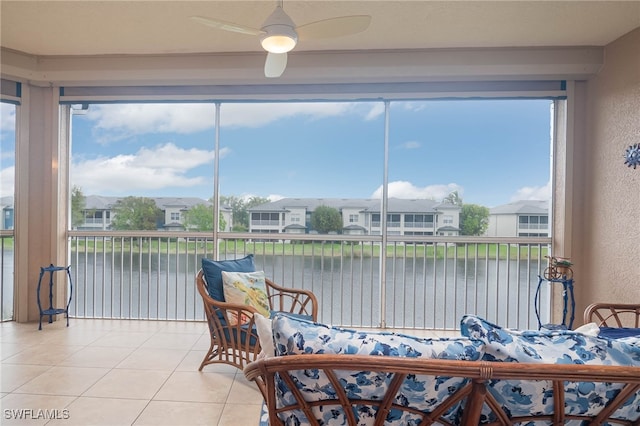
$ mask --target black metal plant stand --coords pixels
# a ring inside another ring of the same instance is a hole
[[[55,266],[52,264],[47,267],[41,267],[38,284],[37,293],[37,301],[40,314],[39,325],[39,330],[42,330],[42,317],[49,315],[49,323],[53,323],[53,315],[63,314],[64,313],[66,317],[66,325],[69,326],[69,307],[71,302],[73,289],[72,280],[70,272],[70,266],[65,267],[63,266]],[[54,282],[53,280],[54,272],[66,270],[69,286],[69,297],[65,308],[53,308],[53,288]],[[42,307],[40,297],[40,290],[42,282],[42,279],[46,272],[49,272],[49,308],[43,310]]]
[[[539,281],[534,300],[536,314],[538,322],[538,329],[557,330],[563,330],[572,329],[575,313],[575,303],[573,287],[573,278],[569,278],[565,275],[560,278],[552,278],[546,279],[539,275]],[[562,324],[542,324],[540,316],[539,303],[540,293],[543,283],[553,284],[558,283],[563,286],[563,309]],[[570,307],[571,311],[567,322],[567,315]]]

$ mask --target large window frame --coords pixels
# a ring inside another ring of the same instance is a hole
[[[553,208],[559,198],[563,214],[571,207],[566,191],[571,185],[571,171],[566,159],[570,157],[572,138],[567,130],[572,106],[569,95],[575,85],[562,81],[550,81],[534,82],[524,81],[520,82],[474,82],[461,83],[458,91],[455,84],[417,83],[411,96],[407,96],[407,85],[385,84],[349,85],[352,90],[339,93],[337,84],[323,92],[325,85],[301,85],[288,93],[276,94],[263,92],[274,89],[261,86],[251,87],[252,93],[231,95],[227,89],[224,96],[216,92],[216,87],[204,87],[200,95],[178,95],[175,87],[172,94],[163,93],[164,88],[145,94],[146,88],[139,88],[135,96],[128,87],[102,88],[96,92],[89,88],[75,87],[61,90],[60,102],[63,108],[79,103],[122,102],[201,102],[214,103],[216,107],[215,125],[216,133],[214,144],[216,159],[219,153],[220,106],[228,102],[298,102],[311,100],[332,102],[377,101],[383,103],[385,112],[384,139],[384,164],[382,168],[382,192],[379,224],[372,215],[372,230],[370,235],[377,238],[383,248],[400,233],[393,227],[388,230],[389,222],[388,210],[389,112],[392,101],[406,101],[446,99],[547,99],[552,101],[551,128],[550,182],[553,189],[550,206],[551,218],[555,216]],[[550,236],[540,241],[552,243],[552,254],[555,228],[562,230],[560,247],[563,247],[571,228],[562,222],[551,219]],[[380,256],[380,300],[386,300],[385,290],[386,262]],[[224,235],[218,235],[218,214],[214,211],[214,229],[213,234],[214,246]],[[218,164],[216,160],[213,178],[215,194],[219,192]],[[60,150],[68,149],[69,140],[62,139]],[[218,206],[218,199],[214,198],[214,206]],[[380,317],[385,318],[384,307]],[[557,189],[556,181],[563,185]],[[67,235],[72,236],[74,232],[68,231]],[[320,98],[317,93],[324,93]]]
[[[565,129],[568,93],[574,86],[563,80],[524,81],[478,81],[399,83],[321,84],[303,84],[283,87],[281,91],[269,85],[255,85],[249,90],[236,90],[222,86],[198,86],[198,95],[194,95],[194,88],[160,87],[61,87],[60,104],[68,106],[74,104],[114,102],[203,102],[216,104],[216,129],[220,127],[219,109],[222,104],[233,102],[299,102],[306,101],[329,102],[341,102],[375,101],[384,103],[386,113],[382,204],[380,217],[386,219],[378,224],[383,238],[387,233],[388,218],[386,212],[387,200],[389,148],[388,134],[390,102],[403,101],[449,99],[483,99],[487,100],[508,99],[548,99],[560,104],[554,106],[552,117],[551,175],[550,179],[554,196],[566,193],[567,175],[565,165],[560,172],[554,169],[556,150],[564,151],[566,138]],[[562,173],[565,187],[557,191],[554,186],[558,173]],[[218,165],[215,164],[214,189],[216,196],[219,188],[218,177]],[[218,159],[219,147],[219,131],[216,130],[215,153]],[[218,229],[218,213],[214,212],[214,229]],[[551,217],[555,202],[550,203]],[[218,206],[218,200],[214,200],[214,206]]]

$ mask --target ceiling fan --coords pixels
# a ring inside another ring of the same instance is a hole
[[[208,26],[221,30],[256,36],[259,36],[262,47],[268,52],[264,69],[265,77],[276,78],[282,76],[287,64],[287,53],[295,47],[299,39],[315,39],[339,37],[358,33],[366,30],[370,23],[371,17],[367,15],[354,15],[331,18],[296,26],[292,19],[284,12],[282,0],[279,0],[275,9],[262,25],[260,29],[250,27],[239,24],[198,16],[192,16],[191,19]]]

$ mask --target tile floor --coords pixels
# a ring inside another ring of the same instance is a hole
[[[62,425],[66,426],[113,425],[179,425],[258,426],[263,400],[256,386],[245,378],[241,371],[227,365],[209,365],[201,373],[197,369],[208,348],[209,340],[204,322],[179,322],[71,319],[68,328],[63,320],[43,325],[43,330],[39,332],[37,323],[19,324],[12,322],[0,323],[0,398],[0,424],[5,425]],[[454,332],[410,332],[425,336],[439,336],[458,335]]]
[[[63,320],[43,325],[43,330],[39,332],[37,323],[19,324],[12,322],[0,323],[0,408],[0,425],[83,425],[185,425],[258,425],[263,398],[254,384],[246,380],[242,372],[230,366],[218,365],[207,366],[202,373],[197,370],[209,344],[205,323],[72,319],[68,328]]]

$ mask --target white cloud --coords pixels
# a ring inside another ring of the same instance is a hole
[[[0,128],[3,132],[7,131],[11,131],[11,132],[15,131],[15,106],[12,104],[4,103],[0,103]]]
[[[365,116],[365,120],[369,121],[373,120],[377,118],[381,115],[384,114],[385,108],[384,103],[380,102],[376,103],[374,103],[371,107],[369,111]]]
[[[405,149],[417,149],[421,147],[421,143],[417,141],[406,141],[408,142],[404,142],[401,146]]]
[[[0,170],[0,194],[3,196],[14,196],[15,182],[15,166],[11,166]]]
[[[214,127],[215,109],[212,104],[200,104],[196,103],[190,104],[134,104],[121,104],[91,105],[85,117],[95,123],[94,127],[98,129],[116,132],[123,136],[145,133],[159,133],[172,132],[184,134],[202,131]]]
[[[428,101],[398,101],[393,104],[394,108],[401,108],[407,111],[421,111],[428,107]]]
[[[206,177],[187,177],[186,173],[193,168],[213,162],[214,156],[213,151],[194,149],[183,149],[169,143],[152,148],[141,148],[137,153],[130,155],[119,155],[112,157],[103,157],[87,160],[76,160],[72,166],[72,184],[81,187],[84,194],[129,194],[134,192],[172,187],[186,187],[206,183]],[[227,150],[222,150],[221,154],[225,154]]]
[[[94,128],[101,130],[101,140],[115,140],[143,133],[167,133],[171,132],[186,134],[198,132],[213,128],[215,123],[215,105],[200,103],[188,104],[134,104],[125,104],[91,105],[85,117],[95,123]],[[278,120],[295,116],[313,120],[350,114],[360,116],[367,121],[378,116],[384,111],[384,104],[376,103],[323,102],[289,103],[224,103],[220,109],[221,127],[260,127]]]
[[[229,103],[221,106],[221,117],[220,119],[222,127],[260,127],[281,119],[297,116],[313,120],[330,117],[341,116],[350,113],[364,114],[366,112],[361,112],[357,104],[345,102],[341,103],[313,102],[305,103]]]
[[[463,188],[455,183],[435,185],[431,185],[424,187],[418,187],[407,181],[397,181],[388,183],[388,195],[390,198],[413,199],[432,199],[439,202],[452,192],[457,191],[462,198],[463,192]],[[371,198],[382,198],[382,185],[372,194]]]
[[[15,151],[11,150],[1,150],[1,146],[0,149],[0,159],[5,160],[14,160],[15,158]]]
[[[547,181],[547,184],[543,186],[539,187],[524,187],[517,190],[515,194],[511,197],[510,201],[531,200],[551,200],[551,183]]]

